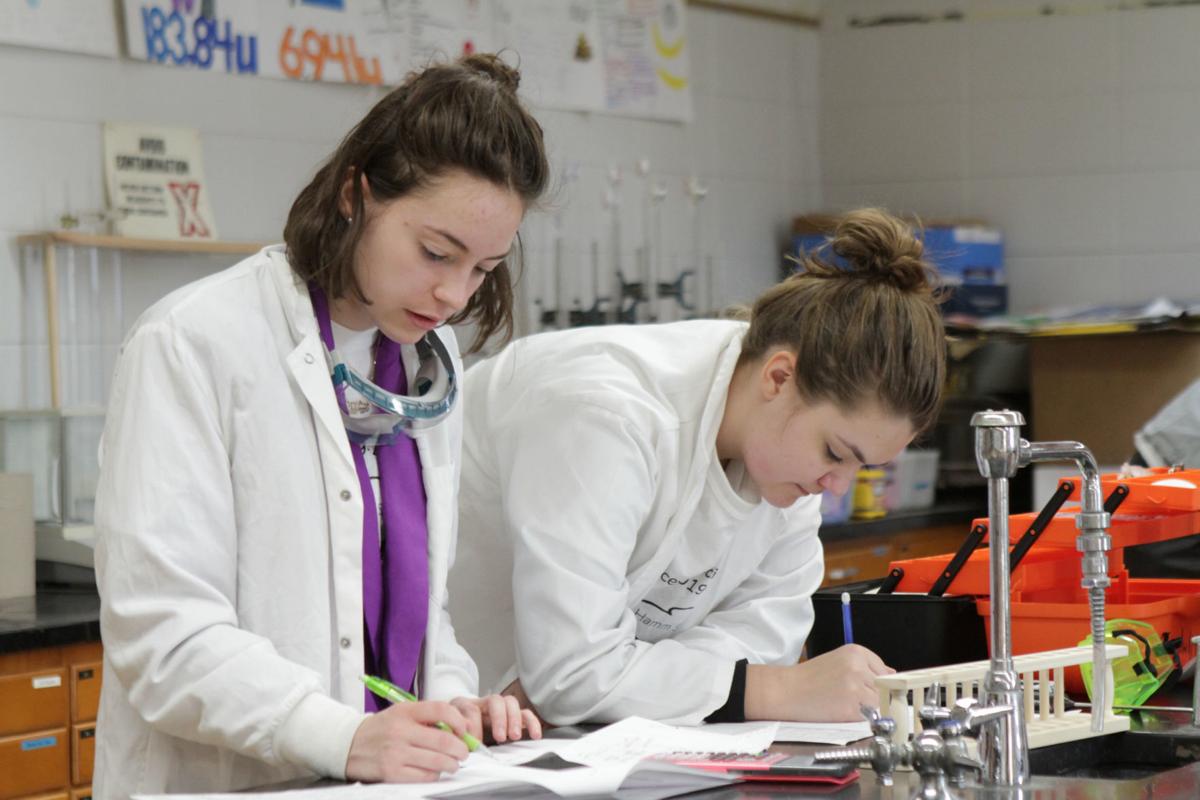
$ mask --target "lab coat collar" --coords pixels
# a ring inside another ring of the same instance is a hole
[[[285,360],[294,380],[312,409],[314,416],[324,431],[337,445],[336,449],[348,470],[354,470],[353,456],[332,385],[326,360],[308,290],[291,268],[283,244],[265,247],[261,254],[270,262],[268,271],[295,346],[286,355]]]

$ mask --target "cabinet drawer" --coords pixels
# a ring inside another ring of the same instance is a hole
[[[0,739],[0,800],[47,793],[68,787],[68,767],[70,748],[65,727],[51,730]]]
[[[71,719],[73,723],[87,722],[96,720],[102,679],[102,661],[72,665],[71,670]]]
[[[92,800],[92,786],[88,786],[71,790],[69,800]]]
[[[95,747],[96,722],[72,726],[72,751],[71,770],[72,784],[76,786],[91,785],[94,765]]]
[[[886,574],[888,566],[894,557],[894,549],[889,543],[876,541],[863,546],[825,551],[825,575],[822,586],[836,585],[870,579]]]
[[[22,674],[0,677],[0,709],[4,710],[0,717],[0,737],[64,726],[67,720],[68,693],[65,668],[57,667]]]

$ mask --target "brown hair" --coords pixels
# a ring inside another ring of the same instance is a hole
[[[824,248],[794,259],[801,269],[759,297],[752,309],[749,329],[743,342],[742,362],[756,359],[777,345],[789,348],[797,354],[796,385],[805,401],[831,401],[850,408],[876,398],[889,413],[907,416],[918,434],[930,428],[940,408],[945,374],[946,341],[935,287],[936,273],[923,258],[923,245],[906,223],[883,210],[867,208],[842,215]],[[837,259],[825,258],[830,251]]]
[[[283,232],[291,267],[302,280],[315,282],[332,299],[349,295],[368,303],[353,273],[354,255],[364,228],[363,175],[374,201],[387,202],[425,187],[450,170],[459,169],[516,193],[528,210],[544,192],[550,175],[541,128],[517,96],[520,73],[493,54],[475,54],[447,64],[436,64],[410,74],[401,85],[382,98],[350,132],[293,203]],[[476,321],[478,333],[470,351],[478,350],[497,330],[511,338],[513,301],[510,261],[523,259],[519,236],[512,255],[492,270],[464,309],[449,322]],[[338,206],[347,176],[353,193],[351,220],[348,224]]]

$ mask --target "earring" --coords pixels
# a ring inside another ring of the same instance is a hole
[[[347,224],[351,224],[353,221],[353,217],[348,215],[345,219],[345,220]]]

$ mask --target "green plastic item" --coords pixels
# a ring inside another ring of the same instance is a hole
[[[1165,645],[1161,636],[1149,623],[1126,619],[1113,619],[1106,622],[1106,639],[1113,643],[1127,645],[1129,655],[1111,661],[1114,682],[1113,706],[1140,706],[1161,686],[1178,664],[1171,650]],[[1092,667],[1090,663],[1080,664],[1080,672],[1090,700],[1092,695]],[[1078,644],[1091,646],[1093,640],[1090,634]]]

